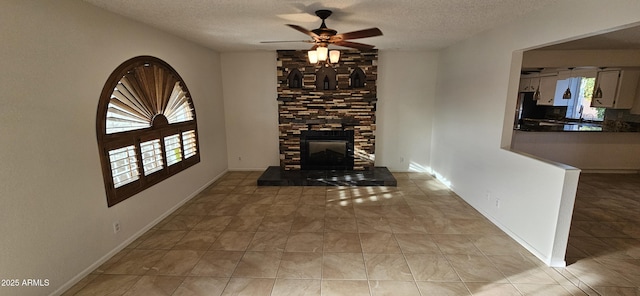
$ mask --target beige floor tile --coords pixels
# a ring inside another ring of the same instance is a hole
[[[132,275],[99,275],[74,295],[82,296],[107,295],[122,295],[140,279],[140,276]]]
[[[275,278],[279,267],[283,252],[248,252],[247,250],[238,264],[234,272],[232,277],[263,278]]]
[[[292,233],[289,235],[285,249],[286,252],[323,252],[323,233],[307,232],[300,232],[298,233]]]
[[[324,204],[320,205],[318,205],[302,204],[298,206],[296,213],[297,217],[298,216],[313,218],[322,218],[322,220],[325,216],[325,208]]]
[[[480,249],[477,249],[467,235],[449,234],[435,234],[430,236],[443,254],[460,254],[481,255]]]
[[[216,206],[209,214],[209,215],[218,216],[235,216],[241,210],[244,205],[243,204],[235,203],[227,203],[223,202],[216,205]]]
[[[616,271],[611,270],[602,264],[593,259],[584,259],[568,266],[566,269],[574,275],[581,281],[592,287],[599,286],[608,286],[631,287],[638,287]]]
[[[289,186],[285,187],[279,187],[278,195],[301,195],[302,193],[304,188],[303,187],[295,186]]]
[[[413,277],[403,255],[401,254],[364,254],[365,264],[369,280],[393,280],[404,281],[413,280]]]
[[[164,230],[191,230],[197,224],[202,220],[203,216],[183,215],[176,215],[162,227],[159,229]]]
[[[181,216],[182,215],[192,215],[203,216],[207,215],[213,210],[214,210],[217,203],[209,202],[198,202],[194,201],[194,203],[185,206],[183,210],[179,212]]]
[[[297,210],[297,205],[285,204],[274,204],[266,211],[266,216],[285,216],[294,215],[296,210]]]
[[[471,239],[475,246],[482,251],[485,255],[516,255],[522,253],[530,253],[508,236],[502,234],[500,235],[479,235]]]
[[[371,296],[370,291],[368,283],[366,280],[322,280],[322,296]]]
[[[475,283],[465,282],[468,288],[474,296],[478,295],[481,296],[518,296],[522,295],[513,285],[506,283]]]
[[[298,216],[294,218],[291,230],[293,232],[324,232],[324,218],[320,217],[310,217]]]
[[[276,251],[283,252],[288,238],[288,233],[284,232],[256,232],[252,240],[247,249],[249,251]]]
[[[429,281],[452,282],[456,282],[461,281],[457,274],[444,256],[437,254],[405,254],[405,258],[416,281]]]
[[[324,252],[348,252],[346,253],[362,252],[362,250],[358,233],[352,233],[330,232],[326,232],[324,235]]]
[[[191,271],[189,275],[202,276],[207,276],[225,278],[231,277],[232,274],[241,258],[244,254],[244,252],[238,251],[209,251],[204,253],[198,262]]]
[[[506,283],[507,281],[503,274],[484,256],[470,255],[444,255],[464,282],[479,282],[502,283]]]
[[[430,282],[418,281],[416,283],[423,296],[424,295],[452,296],[471,295],[464,283],[460,282]]]
[[[277,274],[277,278],[300,279],[320,279],[322,275],[322,269],[323,255],[320,253],[296,252],[284,252],[282,257]]]
[[[291,215],[289,216],[266,216],[263,218],[261,223],[257,230],[257,231],[262,232],[287,232],[287,233],[291,230],[295,216]]]
[[[252,194],[250,199],[246,202],[246,205],[256,205],[260,204],[265,205],[272,205],[275,200],[276,192],[278,191],[271,192],[265,191],[270,188],[262,187],[258,187],[254,193],[255,194]]]
[[[233,216],[205,216],[199,223],[194,226],[193,230],[203,231],[207,231],[222,232],[231,221],[233,218]]]
[[[303,205],[320,205],[324,206],[326,203],[326,193],[320,194],[315,194],[303,193],[300,200],[300,204]]]
[[[277,279],[274,285],[272,290],[271,295],[286,296],[321,296],[321,281],[318,279],[315,280],[311,279]]]
[[[173,293],[181,284],[184,281],[185,277],[177,276],[142,276],[131,289],[130,289],[123,295],[126,296],[146,295],[151,296],[163,296],[172,295]]]
[[[490,261],[494,263],[498,270],[500,270],[507,278],[511,283],[534,284],[552,285],[558,283],[546,273],[536,264],[525,257],[518,255],[491,255],[486,257],[488,257]]]
[[[205,203],[216,204],[221,202],[226,196],[226,194],[215,193],[207,192],[203,192],[195,198],[194,198],[193,202],[196,203]]]
[[[269,204],[246,204],[238,211],[237,215],[240,216],[258,216],[262,217],[266,215],[267,212],[271,205]]]
[[[224,231],[248,232],[255,232],[260,225],[263,218],[262,216],[235,216],[227,226]]]
[[[129,252],[118,261],[110,265],[108,268],[104,270],[104,274],[120,274],[141,275],[146,273],[168,252],[165,250],[142,250],[134,249]]]
[[[414,216],[407,216],[405,217],[387,217],[387,220],[394,234],[395,233],[410,233],[425,234],[426,230],[423,225],[421,220]]]
[[[227,285],[222,295],[225,296],[267,296],[271,295],[272,289],[276,279],[245,278],[232,278]]]
[[[529,296],[529,295],[534,296],[545,296],[549,295],[560,296],[570,296],[575,295],[566,289],[562,286],[557,284],[546,285],[542,284],[513,284],[522,294]]]
[[[362,253],[325,253],[323,257],[322,279],[345,279],[352,280],[367,279],[367,276]]]
[[[274,200],[274,204],[279,205],[297,205],[299,204],[301,199],[301,195],[299,194],[283,194],[279,192],[276,196]]]
[[[334,217],[351,218],[355,218],[355,211],[350,201],[346,200],[329,200],[326,207],[325,213],[325,217]]]
[[[147,274],[158,275],[188,275],[193,268],[204,254],[204,251],[188,250],[170,250],[155,264]]]
[[[224,231],[220,235],[210,248],[210,250],[216,250],[239,251],[244,251],[250,243],[256,233],[250,232],[242,232]]]
[[[363,253],[401,253],[401,250],[396,240],[395,236],[391,233],[360,233],[360,239]]]
[[[628,287],[606,286],[595,286],[594,289],[599,295],[608,296],[635,296],[640,295],[640,290],[636,287]]]
[[[187,277],[182,283],[176,290],[172,296],[217,296],[221,295],[223,291],[229,280],[228,278],[200,277]]]
[[[375,280],[373,281],[369,281],[371,292],[373,296],[393,296],[397,295],[410,296],[421,296],[420,292],[417,287],[415,282],[411,281],[387,281]]]
[[[139,249],[170,249],[187,234],[188,231],[182,230],[156,230],[153,235],[149,237],[144,241],[139,244],[136,248]]]
[[[200,231],[192,230],[186,234],[183,238],[174,245],[173,249],[205,250],[204,251],[208,250],[218,237],[220,233],[213,231]]]
[[[358,232],[357,227],[356,219],[348,217],[325,217],[325,232],[339,232],[354,233]]]
[[[403,253],[407,254],[409,253],[436,254],[441,253],[438,247],[429,235],[425,234],[403,234],[397,233],[394,235]]]

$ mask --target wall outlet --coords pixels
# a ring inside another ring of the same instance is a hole
[[[501,201],[499,198],[495,200],[495,204],[496,208],[500,208],[501,202]]]
[[[400,163],[404,163],[404,157],[400,157]]]
[[[487,190],[485,193],[485,197],[487,201],[490,201],[491,193],[491,192]]]
[[[118,233],[121,229],[120,221],[115,221],[113,224],[113,228],[114,234]]]

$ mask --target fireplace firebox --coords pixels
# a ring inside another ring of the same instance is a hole
[[[300,162],[302,170],[353,170],[354,164],[354,130],[313,130],[311,131],[302,131],[300,138],[300,153],[301,157]]]

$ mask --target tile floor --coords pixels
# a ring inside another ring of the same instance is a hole
[[[572,265],[566,268],[548,268],[432,177],[417,173],[395,173],[399,187],[255,187],[256,180],[262,172],[230,172],[205,191],[183,206],[62,295],[408,295],[600,295],[637,295],[640,281],[640,233],[637,215],[640,202],[638,176],[625,176],[623,184],[616,178],[587,175],[580,184],[577,207],[570,239],[569,255]]]

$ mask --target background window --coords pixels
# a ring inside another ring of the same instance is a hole
[[[198,146],[197,127],[195,111],[188,89],[179,74],[167,63],[157,58],[148,56],[141,56],[126,61],[111,74],[102,91],[98,107],[96,128],[108,206],[112,206],[141,191],[199,162],[200,158]]]

